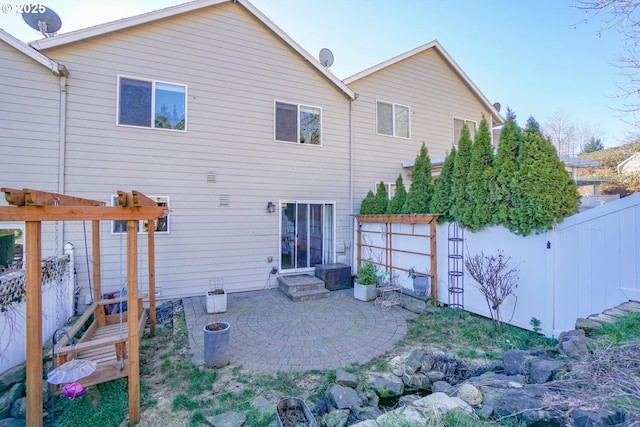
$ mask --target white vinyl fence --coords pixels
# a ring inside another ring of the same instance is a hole
[[[531,319],[535,318],[541,322],[541,332],[551,337],[574,328],[576,319],[598,313],[629,300],[640,300],[640,194],[636,194],[566,218],[551,231],[524,237],[513,234],[503,227],[490,227],[477,233],[465,231],[463,249],[465,257],[482,252],[486,255],[497,255],[499,251],[511,259],[508,265],[519,269],[519,281],[513,297],[509,297],[502,306],[503,320],[523,328],[532,329]],[[449,249],[448,223],[437,226],[437,279],[438,302],[448,304],[448,253]],[[475,281],[464,271],[464,309],[490,318],[486,300],[477,289]],[[414,240],[404,242],[398,239],[394,244],[394,249],[413,251]],[[428,225],[418,224],[409,227],[417,234],[429,234]],[[407,259],[404,266],[399,259],[393,262],[407,269],[420,260]],[[381,230],[381,224],[365,224],[364,227]],[[421,242],[421,248],[428,247],[428,242]],[[372,254],[373,259],[383,254]],[[403,281],[403,287],[412,286]],[[409,246],[398,247],[401,243]]]
[[[42,329],[43,345],[50,339],[57,328],[64,325],[69,318],[74,314],[74,253],[72,245],[68,244],[65,247],[65,255],[61,257],[51,257],[43,259],[42,288]],[[25,270],[0,275],[0,297],[4,310],[0,315],[0,372],[3,372],[26,361],[26,320],[24,295],[25,283]],[[5,302],[14,297],[22,302],[5,305]]]

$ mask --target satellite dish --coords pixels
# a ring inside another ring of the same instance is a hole
[[[501,106],[502,105],[498,102],[497,102],[493,104],[494,110],[495,108],[497,112],[500,112]]]
[[[62,23],[61,19],[53,10],[41,5],[32,5],[39,7],[34,7],[29,10],[22,13],[23,20],[32,28],[41,32],[44,37],[53,37],[61,27]]]
[[[332,51],[326,48],[324,48],[320,50],[319,56],[319,60],[322,65],[328,68],[332,65],[334,61],[334,57]]]

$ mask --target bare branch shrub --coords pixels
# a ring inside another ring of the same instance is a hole
[[[505,257],[500,249],[497,255],[485,256],[482,251],[474,256],[467,256],[464,263],[467,271],[470,275],[477,283],[477,288],[486,299],[491,317],[494,320],[497,331],[500,329],[502,322],[500,307],[509,295],[513,294],[518,285],[518,267],[511,268],[507,267],[511,257]]]

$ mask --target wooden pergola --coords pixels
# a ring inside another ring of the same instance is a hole
[[[41,222],[46,221],[92,221],[93,278],[94,282],[93,296],[95,301],[101,300],[100,265],[100,236],[99,225],[102,220],[127,221],[127,295],[128,315],[130,319],[138,319],[140,315],[138,288],[138,248],[137,237],[139,220],[148,220],[149,298],[151,323],[150,334],[155,336],[155,281],[154,232],[153,221],[168,214],[167,207],[157,207],[157,203],[136,190],[129,193],[118,191],[118,206],[106,206],[104,202],[35,190],[2,188],[9,206],[0,206],[0,221],[16,221],[25,222],[26,305],[26,342],[27,358],[26,363],[27,427],[42,427],[43,400],[42,377],[43,368],[42,329],[42,271],[41,267],[42,255]],[[140,419],[139,351],[140,335],[137,322],[129,320],[127,330],[128,364],[129,425],[137,424]]]

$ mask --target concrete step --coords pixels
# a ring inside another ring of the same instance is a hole
[[[299,275],[282,276],[278,277],[278,286],[281,292],[282,292],[293,301],[297,301],[310,300],[328,297],[330,292],[325,287],[324,281],[312,275],[306,274],[297,274]]]

